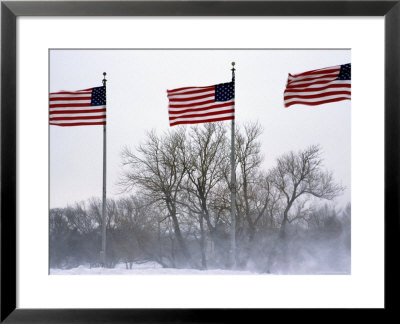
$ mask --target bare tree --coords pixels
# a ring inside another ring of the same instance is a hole
[[[84,234],[91,232],[97,225],[95,221],[89,216],[86,210],[85,202],[78,202],[73,206],[69,206],[65,209],[64,213],[67,220],[70,228]]]
[[[256,189],[257,180],[259,175],[259,168],[262,161],[261,148],[261,144],[258,139],[262,132],[261,126],[257,123],[250,123],[244,126],[244,135],[239,131],[236,132],[236,153],[238,164],[240,171],[236,186],[237,188],[237,203],[238,215],[243,215],[244,220],[247,224],[248,230],[249,240],[252,241],[254,236],[256,223],[261,217],[268,201],[268,197],[262,198],[255,194],[259,188]],[[260,201],[254,201],[258,198],[261,198],[264,206],[256,213],[256,206],[259,205]]]
[[[183,162],[186,166],[187,174],[187,179],[185,182],[185,189],[186,193],[184,203],[191,213],[198,215],[201,237],[200,242],[202,253],[202,267],[206,268],[205,251],[205,240],[204,221],[215,243],[217,239],[216,227],[219,221],[218,214],[212,214],[209,206],[211,197],[214,189],[223,178],[223,171],[222,167],[225,162],[227,157],[226,146],[225,128],[222,123],[208,123],[200,127],[196,126],[191,128],[190,137],[190,142],[188,142],[184,153],[180,156],[185,156]]]
[[[306,200],[315,197],[317,198],[331,200],[343,191],[344,187],[334,182],[332,172],[324,171],[322,167],[321,148],[317,145],[313,145],[302,151],[285,154],[277,160],[277,165],[270,173],[271,182],[280,192],[283,198],[284,206],[283,215],[280,232],[281,237],[285,237],[285,230],[286,224],[292,222],[295,218],[301,217],[303,208],[307,208]],[[296,201],[300,207],[294,218],[290,218],[289,214]]]
[[[137,148],[137,154],[126,148],[123,150],[122,155],[123,165],[125,169],[120,185],[125,190],[130,190],[136,187],[141,189],[153,203],[161,203],[168,209],[168,216],[172,221],[175,236],[182,252],[186,260],[190,260],[190,256],[181,231],[178,216],[178,208],[177,204],[178,196],[181,190],[181,184],[186,173],[185,165],[181,163],[179,155],[182,149],[185,145],[185,133],[184,128],[178,128],[177,132],[169,132],[160,137],[153,131],[147,134],[147,139],[145,143]]]

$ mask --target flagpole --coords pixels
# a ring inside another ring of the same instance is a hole
[[[103,127],[103,179],[102,202],[102,244],[101,257],[102,265],[105,269],[106,265],[106,223],[107,219],[106,214],[106,124],[104,124]],[[102,81],[104,87],[106,92],[106,72],[102,72],[104,77]]]
[[[231,262],[232,268],[236,268],[236,206],[235,202],[236,198],[236,190],[235,192],[236,187],[235,164],[235,118],[233,118],[231,122]],[[235,62],[232,62],[232,77],[233,89],[235,92]]]

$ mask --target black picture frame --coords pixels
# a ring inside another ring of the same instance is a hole
[[[385,147],[385,205],[385,309],[376,309],[374,314],[367,312],[368,319],[378,318],[383,321],[382,316],[396,310],[396,291],[399,283],[397,269],[394,265],[399,253],[399,181],[400,177],[399,168],[400,145],[399,141],[400,111],[400,0],[390,1],[284,1],[263,0],[258,1],[85,1],[1,1],[1,8],[1,248],[1,314],[0,321],[6,323],[158,323],[226,323],[239,322],[242,314],[248,319],[244,322],[262,322],[270,320],[264,312],[275,312],[279,310],[243,309],[20,309],[16,307],[17,294],[16,277],[16,235],[17,189],[16,175],[17,153],[16,66],[17,41],[16,19],[20,16],[380,16],[385,18]],[[305,310],[297,310],[300,316],[305,316]]]

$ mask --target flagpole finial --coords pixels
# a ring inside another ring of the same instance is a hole
[[[105,77],[106,77],[106,72],[103,72],[103,77],[104,77],[102,81],[103,82],[103,86],[105,86],[107,81]]]
[[[230,63],[232,64],[232,70],[231,68],[232,74],[232,79],[234,79],[235,75],[235,69],[236,71],[235,66],[235,62]]]

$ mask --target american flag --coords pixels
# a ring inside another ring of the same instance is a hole
[[[179,88],[167,91],[169,102],[169,121],[171,127],[179,124],[189,124],[213,122],[234,119],[234,82],[230,82],[204,87],[189,87]]]
[[[351,63],[348,64],[341,65],[315,70],[309,71],[302,73],[293,75],[289,74],[285,91],[284,92],[284,100],[285,108],[295,104],[312,105],[317,105],[344,100],[351,100]]]
[[[103,86],[75,91],[63,91],[50,93],[49,104],[49,119],[50,125],[63,126],[101,125],[106,125],[106,88]]]

